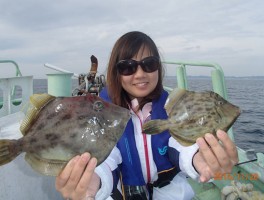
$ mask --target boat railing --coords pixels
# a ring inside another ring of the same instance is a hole
[[[11,60],[0,60],[0,63],[6,63],[4,64],[9,63],[10,63],[14,65],[16,69],[16,77],[21,77],[22,75],[22,74],[17,63],[15,61]]]
[[[22,108],[23,102],[28,102],[29,98],[33,93],[33,77],[31,76],[22,76],[22,74],[17,63],[11,60],[0,60],[0,64],[9,64],[11,63],[16,68],[16,72],[15,76],[6,78],[0,78],[0,117],[5,116],[12,113],[20,111]]]
[[[176,61],[164,61],[163,64],[170,65],[175,65],[176,67],[177,87],[179,88],[188,89],[188,83],[187,78],[186,67],[208,67],[213,69],[211,72],[211,77],[213,89],[213,91],[217,93],[226,99],[228,98],[226,86],[224,73],[220,65],[212,63],[202,62],[196,62]],[[229,135],[232,140],[234,140],[233,132],[231,127],[228,132]],[[167,87],[163,87],[168,91],[172,91],[173,88]]]
[[[186,71],[186,67],[206,67],[213,68],[211,75],[212,81],[213,91],[217,93],[226,99],[228,98],[227,93],[226,85],[225,84],[224,73],[220,65],[212,63],[202,62],[195,62],[175,61],[165,61],[162,63],[169,65],[175,65],[177,66],[176,70],[177,82],[179,88],[187,89],[188,87],[187,76]],[[166,88],[169,89],[170,91],[170,88]]]
[[[226,86],[224,73],[220,65],[211,63],[203,62],[188,62],[174,61],[172,62],[168,61],[164,61],[163,64],[168,65],[173,65],[176,67],[177,87],[185,89],[188,89],[188,83],[186,69],[188,67],[207,67],[212,68],[211,74],[211,78],[213,89],[213,91],[217,93],[223,97],[223,98],[228,99],[227,90]],[[256,153],[257,159],[250,161],[247,155],[247,151],[246,151],[238,147],[237,146],[239,159],[239,163],[248,163],[246,164],[241,164],[234,168],[233,173],[238,174],[242,171],[246,172],[251,175],[257,174],[257,180],[251,181],[255,187],[260,189],[263,185],[264,181],[264,153]],[[227,181],[217,181],[216,184],[220,187],[227,185]],[[234,135],[231,127],[228,132],[229,137],[234,141]],[[169,87],[163,87],[169,92],[173,90],[173,88]]]

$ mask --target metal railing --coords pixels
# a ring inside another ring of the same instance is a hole
[[[188,89],[188,85],[186,69],[188,67],[208,67],[213,69],[211,72],[211,78],[213,89],[213,91],[217,93],[223,97],[223,98],[228,99],[227,91],[226,86],[224,73],[220,65],[211,63],[203,62],[195,62],[175,61],[164,61],[163,64],[170,65],[175,65],[176,67],[177,87],[179,88]],[[234,141],[234,137],[233,132],[231,127],[228,132],[230,138]],[[164,87],[167,91],[171,91],[174,89],[169,87],[164,86]]]
[[[7,78],[0,78],[0,117],[2,117],[7,115],[18,111],[21,110],[22,104],[22,102],[27,102],[29,98],[29,96],[33,94],[33,77],[31,76],[22,76],[22,74],[16,62],[11,60],[0,60],[0,64],[2,63],[7,64],[5,63],[10,63],[14,65],[16,70],[16,72],[15,76]]]
[[[17,63],[15,61],[11,60],[0,60],[0,63],[9,63],[13,64],[16,68],[16,75],[17,77],[21,77],[22,75],[22,74],[19,68]]]
[[[213,87],[213,91],[217,93],[226,99],[228,98],[227,93],[227,91],[224,77],[224,73],[220,65],[211,63],[201,62],[193,62],[177,61],[173,62],[167,61],[162,62],[165,64],[177,65],[176,72],[178,87],[181,88],[188,89],[187,76],[186,71],[186,67],[206,67],[213,68],[212,72],[211,73],[212,83]]]

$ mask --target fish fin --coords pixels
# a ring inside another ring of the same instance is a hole
[[[52,160],[39,157],[37,154],[26,153],[25,159],[34,170],[41,174],[49,176],[58,176],[59,174],[66,165],[67,163],[66,161],[56,160]]]
[[[168,129],[167,123],[168,125],[168,120],[151,120],[143,124],[143,133],[148,134],[157,134],[162,132]]]
[[[189,146],[193,145],[196,141],[192,141],[192,140],[185,137],[182,137],[178,135],[172,134],[171,134],[174,139],[178,141],[176,142],[178,142],[183,146]]]
[[[49,102],[55,98],[54,96],[47,94],[35,94],[30,97],[30,102],[27,109],[25,118],[23,120],[20,126],[20,130],[23,135],[26,135],[27,132],[31,126],[33,121],[36,120],[36,119],[40,112],[43,107]]]
[[[0,166],[6,164],[10,162],[18,156],[21,152],[19,149],[20,148],[15,148],[15,147],[17,140],[0,140]]]
[[[170,114],[173,107],[176,103],[187,91],[187,90],[179,88],[175,88],[169,95],[165,104],[165,108],[168,115],[169,115],[169,112]]]

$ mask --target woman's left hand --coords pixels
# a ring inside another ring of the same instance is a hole
[[[217,138],[210,134],[206,134],[204,138],[198,138],[196,141],[199,147],[198,152],[194,155],[193,160],[193,164],[196,169],[200,175],[200,182],[206,182],[213,178],[217,175],[223,175],[226,173],[231,173],[233,166],[238,163],[238,155],[236,147],[232,140],[229,137],[226,132],[221,130],[217,130]],[[221,143],[218,141],[220,139]]]

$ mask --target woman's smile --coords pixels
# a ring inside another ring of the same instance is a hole
[[[140,83],[136,83],[132,84],[135,85],[137,87],[141,88],[145,88],[148,83],[149,82],[138,82]]]

